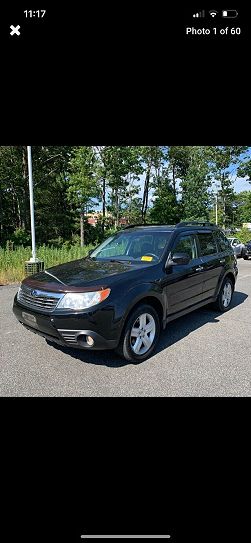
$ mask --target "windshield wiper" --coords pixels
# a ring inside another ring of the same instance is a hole
[[[116,259],[109,259],[109,262],[116,263],[118,263],[131,262],[126,260],[120,259],[122,260]]]

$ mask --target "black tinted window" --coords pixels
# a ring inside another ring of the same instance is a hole
[[[195,239],[193,236],[189,235],[186,236],[183,236],[179,238],[176,242],[174,247],[172,250],[172,254],[177,253],[185,253],[189,255],[191,260],[197,258],[197,249]]]
[[[217,246],[212,232],[208,233],[198,234],[199,241],[201,250],[201,255],[203,256],[210,255],[214,254],[218,252]]]
[[[217,242],[219,251],[225,251],[230,248],[230,241],[226,238],[222,232],[216,232],[215,235]]]

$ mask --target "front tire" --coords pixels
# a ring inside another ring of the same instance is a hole
[[[223,283],[219,293],[216,301],[214,305],[217,310],[223,313],[227,311],[230,308],[233,294],[234,290],[234,285],[232,280],[228,277],[223,281]]]
[[[120,343],[116,351],[119,355],[123,357],[127,360],[136,364],[144,361],[152,355],[156,347],[160,333],[160,325],[158,313],[156,311],[152,306],[146,304],[142,304],[135,309],[131,314],[123,331],[121,336]]]

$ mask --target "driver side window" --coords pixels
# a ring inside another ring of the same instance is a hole
[[[191,235],[186,235],[179,237],[174,246],[172,250],[172,255],[175,253],[185,253],[189,255],[190,256],[190,260],[198,258],[197,257],[197,248],[196,244],[195,237]]]

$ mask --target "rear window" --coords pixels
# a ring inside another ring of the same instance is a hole
[[[203,233],[198,234],[199,241],[201,252],[201,256],[204,256],[216,254],[218,251],[217,244],[212,232],[207,232],[209,233]]]
[[[229,249],[230,248],[232,239],[227,239],[222,232],[218,231],[220,232],[215,232],[215,235],[218,246],[219,251],[223,252]]]

